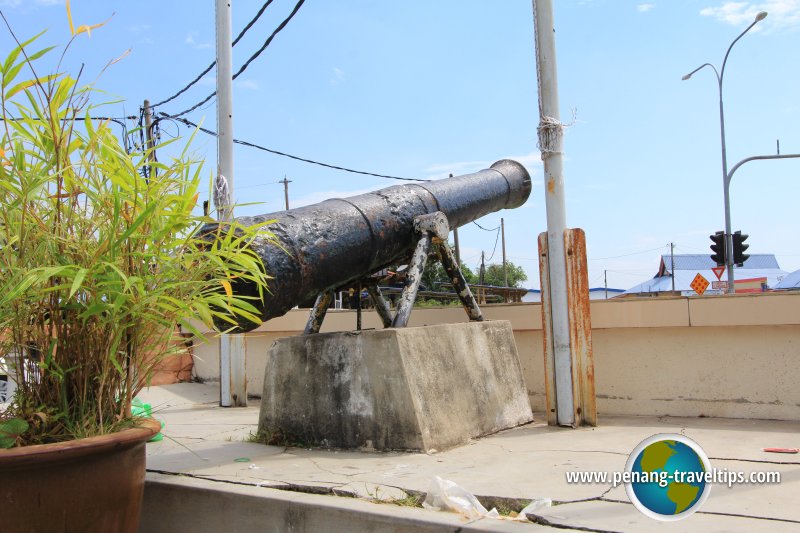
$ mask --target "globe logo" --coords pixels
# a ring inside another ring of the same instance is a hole
[[[697,443],[685,436],[677,434],[656,434],[641,442],[631,453],[626,464],[626,491],[629,498],[636,508],[644,514],[652,518],[663,521],[675,521],[688,517],[699,509],[708,497],[710,490],[709,476],[711,471],[709,459]]]

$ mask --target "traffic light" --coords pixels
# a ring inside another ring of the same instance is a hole
[[[732,235],[733,245],[733,263],[738,266],[743,266],[743,264],[750,256],[744,252],[750,246],[744,242],[748,239],[748,234],[742,234],[741,231],[737,231]]]
[[[725,257],[725,235],[723,231],[717,231],[714,235],[710,235],[710,239],[714,242],[710,247],[714,254],[710,257],[715,262],[717,266],[723,266],[726,264]]]

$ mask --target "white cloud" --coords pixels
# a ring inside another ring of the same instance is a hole
[[[209,42],[198,42],[195,38],[198,34],[198,32],[191,32],[187,34],[187,35],[184,41],[187,45],[191,46],[198,49],[208,49],[212,48],[212,44]]]
[[[138,25],[133,25],[128,28],[130,32],[136,33],[140,33],[149,31],[152,27],[151,25],[147,24],[136,24]]]
[[[516,161],[524,166],[528,170],[531,175],[535,174],[535,170],[541,163],[540,153],[537,150],[528,154],[515,156],[513,155],[508,155],[492,160],[487,160],[465,161],[431,165],[423,170],[426,175],[426,179],[441,179],[449,177],[449,173],[455,176],[476,172],[488,168],[496,161],[502,159],[510,159]]]
[[[65,0],[36,0],[24,2],[23,0],[0,0],[0,7],[16,8],[20,6],[24,3],[30,4],[32,3],[39,6],[50,6],[63,5]]]
[[[333,71],[333,75],[330,80],[330,85],[337,85],[345,80],[345,75],[344,71],[334,66]]]
[[[655,7],[655,4],[649,3],[644,3],[636,6],[636,10],[641,13],[645,13],[651,10]]]
[[[761,2],[737,1],[724,2],[716,7],[706,7],[699,12],[703,16],[708,16],[731,25],[740,26],[753,22],[757,13],[764,11],[768,12],[768,17],[753,29],[757,30],[763,28],[787,28],[800,26],[800,0],[768,0]]]
[[[257,81],[250,79],[246,79],[244,80],[235,80],[234,84],[236,88],[248,90],[254,90],[258,91],[261,90],[261,86]]]

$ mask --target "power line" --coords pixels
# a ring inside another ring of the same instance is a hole
[[[494,246],[492,253],[486,262],[491,261],[496,251],[498,242],[500,235],[500,229],[498,226],[496,238]]]
[[[295,15],[303,4],[305,0],[299,0],[292,11],[287,18],[283,20],[280,24],[267,39],[263,44],[260,49],[255,52],[232,77],[234,80],[245,71],[248,66],[267,48],[277,34],[282,31]],[[171,115],[174,117],[178,117],[193,111],[203,105],[210,100],[216,95],[216,91],[214,91],[203,100],[195,105],[179,113]]]
[[[478,223],[475,221],[472,222],[481,229],[488,232],[498,231],[500,230],[500,226],[497,227],[492,229],[488,229],[482,226]]]
[[[237,139],[233,139],[234,143],[253,148],[277,155],[303,162],[341,171],[357,174],[406,181],[431,181],[426,179],[400,177],[364,171],[356,170],[309,159],[290,154],[258,145],[254,143]],[[181,122],[202,132],[215,137],[217,136],[217,132],[200,126],[187,119],[176,116],[172,116],[160,111],[158,120],[170,119]]]
[[[151,105],[151,108],[155,108],[171,101],[178,97],[198,82],[216,66],[216,61],[214,61],[188,84],[183,88],[173,95],[155,104]],[[272,0],[267,0],[262,6],[256,14],[254,18],[250,20],[247,24],[234,40],[231,46],[235,46],[239,41],[261,16],[269,5],[274,1]]]

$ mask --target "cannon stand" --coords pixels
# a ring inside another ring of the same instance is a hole
[[[408,267],[404,288],[397,305],[397,312],[393,316],[389,305],[383,297],[375,279],[360,280],[357,285],[360,293],[361,285],[365,286],[385,328],[399,328],[406,327],[415,302],[423,273],[430,253],[434,250],[451,280],[459,298],[471,321],[483,321],[482,313],[447,242],[450,228],[446,217],[441,211],[419,216],[414,219],[414,230],[418,240]],[[304,331],[305,335],[318,333],[333,297],[334,290],[328,290],[319,294],[311,311]],[[357,323],[360,331],[361,311],[359,304]]]

